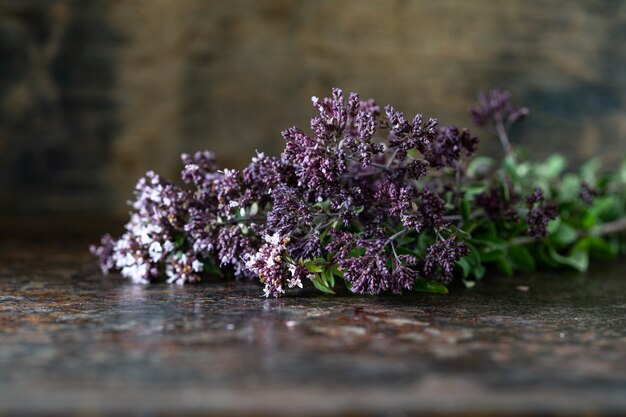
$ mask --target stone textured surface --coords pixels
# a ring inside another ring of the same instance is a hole
[[[445,123],[469,124],[466,112],[478,90],[496,85],[511,89],[520,102],[530,106],[535,114],[516,134],[533,155],[540,156],[559,149],[577,159],[603,155],[610,166],[623,157],[626,143],[626,76],[622,68],[626,65],[626,2],[603,0],[506,1],[496,6],[493,1],[423,0],[344,0],[130,0],[0,0],[0,212],[45,212],[122,213],[136,178],[150,168],[176,178],[179,152],[213,148],[225,166],[241,167],[257,148],[277,152],[281,146],[280,130],[294,124],[306,125],[311,113],[309,96],[327,94],[332,85],[356,90],[410,112],[420,111],[437,116]],[[493,141],[485,140],[488,152],[496,152]]]
[[[473,290],[456,289],[446,296],[412,294],[405,297],[327,296],[310,291],[277,300],[260,298],[261,287],[247,282],[207,282],[196,286],[132,285],[117,276],[101,277],[84,249],[103,229],[110,230],[115,222],[12,218],[0,222],[0,415],[169,415],[183,411],[200,415],[294,415],[405,416],[423,413],[511,415],[617,415],[626,413],[626,286],[624,261],[594,267],[589,274],[545,273],[514,278],[493,277]],[[530,287],[520,292],[519,285]]]

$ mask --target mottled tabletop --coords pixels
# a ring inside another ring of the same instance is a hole
[[[593,265],[591,273],[545,272],[512,278],[492,275],[473,289],[454,288],[449,295],[410,294],[402,297],[341,295],[329,296],[306,290],[277,300],[261,298],[261,286],[251,282],[215,281],[194,286],[134,285],[116,275],[102,276],[85,248],[103,230],[120,228],[120,223],[89,219],[1,219],[0,224],[0,415],[34,414],[47,415],[169,415],[183,412],[199,415],[349,415],[478,414],[509,415],[532,414],[626,414],[626,261]]]

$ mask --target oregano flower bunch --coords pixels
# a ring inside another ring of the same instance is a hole
[[[99,245],[91,247],[105,273],[115,270],[136,283],[146,283],[164,279],[173,284],[193,283],[215,274],[255,279],[264,285],[263,295],[277,297],[296,287],[312,286],[327,294],[342,286],[355,293],[398,294],[408,291],[447,292],[447,285],[456,278],[472,287],[492,266],[507,274],[534,270],[538,265],[587,269],[590,255],[606,258],[615,256],[625,248],[622,232],[626,226],[626,164],[613,173],[600,175],[598,160],[584,165],[578,173],[565,171],[565,160],[557,154],[540,163],[523,160],[509,139],[510,128],[530,114],[527,109],[512,106],[509,94],[498,89],[481,95],[470,115],[478,126],[491,127],[503,146],[502,161],[475,156],[480,141],[468,129],[440,125],[437,119],[418,114],[411,118],[389,105],[381,109],[375,101],[333,89],[331,97],[311,99],[317,112],[307,130],[294,126],[281,132],[286,145],[279,157],[258,153],[244,170],[219,169],[212,152],[205,151],[182,155],[182,184],[172,183],[150,171],[137,184],[126,231],[117,240],[106,234]]]

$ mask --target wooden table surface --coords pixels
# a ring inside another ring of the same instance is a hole
[[[594,265],[591,273],[547,272],[513,278],[492,277],[472,290],[457,288],[447,296],[412,294],[401,298],[389,296],[328,296],[309,291],[277,300],[261,298],[261,286],[250,282],[206,282],[196,286],[132,285],[116,275],[102,277],[85,247],[103,230],[119,228],[121,223],[70,219],[21,218],[0,220],[0,415],[169,415],[181,412],[200,415],[410,415],[422,413],[515,415],[526,414],[626,414],[626,261]],[[516,288],[521,285],[530,287],[526,292]]]

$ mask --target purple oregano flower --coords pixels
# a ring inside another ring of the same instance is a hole
[[[258,153],[244,170],[219,169],[212,153],[206,151],[183,155],[182,186],[174,185],[150,171],[137,184],[126,231],[117,240],[106,234],[99,245],[91,248],[105,273],[114,270],[135,282],[144,283],[163,278],[172,283],[196,282],[208,274],[223,273],[236,277],[257,279],[265,286],[264,295],[278,297],[290,289],[310,285],[331,292],[335,278],[342,278],[351,292],[375,294],[408,292],[420,281],[435,280],[445,283],[451,282],[459,261],[470,253],[459,228],[461,218],[456,207],[465,193],[454,189],[466,179],[466,160],[476,152],[479,140],[466,129],[440,125],[437,120],[418,114],[410,119],[390,105],[384,107],[384,115],[373,99],[362,100],[357,93],[350,93],[346,99],[340,89],[333,89],[330,98],[312,98],[313,106],[319,113],[311,119],[309,132],[296,126],[284,130],[285,149],[278,158]],[[521,222],[520,216],[513,219],[518,198],[512,188],[506,192],[495,186],[478,194],[470,204],[490,218]],[[508,93],[496,90],[483,96],[472,114],[477,124],[486,124],[495,119],[512,122],[527,114],[527,110],[510,107]],[[548,220],[555,218],[555,209],[538,190],[526,199],[528,232],[538,238],[545,237]],[[584,197],[592,194],[589,187],[583,189]]]

